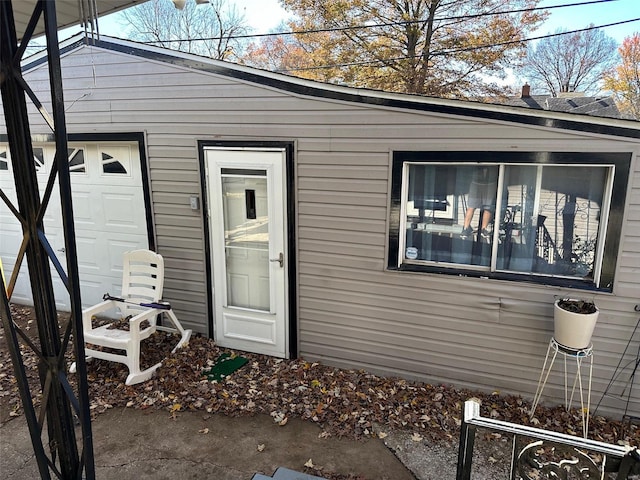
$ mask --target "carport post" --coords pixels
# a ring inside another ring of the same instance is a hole
[[[0,313],[4,325],[8,327],[9,347],[18,381],[33,444],[42,478],[50,478],[49,467],[62,479],[76,479],[85,478],[90,480],[95,477],[86,374],[76,253],[67,152],[67,145],[55,6],[55,0],[39,0],[21,44],[26,44],[39,17],[44,15],[56,148],[56,160],[54,164],[58,171],[66,247],[68,252],[67,276],[63,279],[70,293],[72,312],[71,318],[78,365],[78,401],[67,380],[64,355],[69,339],[69,328],[61,342],[49,259],[50,249],[44,235],[43,215],[38,187],[25,94],[25,85],[21,73],[20,58],[24,50],[18,47],[11,1],[2,0],[0,4],[0,85],[19,208],[19,214],[24,236],[27,240],[26,253],[39,337],[39,373],[48,430],[51,459],[39,457],[45,454],[42,444],[42,426],[35,422],[35,410],[31,399],[18,345],[15,327],[10,316],[8,301],[4,293],[0,296]],[[83,454],[79,456],[76,441],[74,419],[71,410],[72,402],[81,422],[83,437]]]

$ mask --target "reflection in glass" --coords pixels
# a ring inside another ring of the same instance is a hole
[[[498,165],[438,164],[408,164],[405,249],[403,256],[405,262],[424,262],[476,266],[488,271],[495,251],[495,270],[586,279],[593,279],[598,249],[597,241],[600,230],[601,211],[610,167],[519,164],[505,164],[501,171]],[[500,209],[495,219],[496,204]],[[502,190],[497,192],[498,179]],[[492,252],[494,239],[498,242]]]
[[[535,194],[538,171],[543,167],[531,166],[516,166],[506,166],[504,176],[500,217],[499,244],[498,251],[497,268],[501,270],[508,270],[528,273],[532,271],[536,246],[537,220],[536,215]]]
[[[69,148],[68,150],[69,168],[69,172],[82,173],[86,171],[85,167],[85,163],[84,150],[80,148]]]
[[[122,163],[115,158],[110,155],[106,153],[102,152],[102,163],[103,173],[112,174],[127,174],[126,169]]]
[[[491,259],[492,227],[497,195],[498,166],[488,165],[438,165],[410,164],[408,174],[408,192],[406,208],[406,222],[407,230],[405,259],[481,266],[489,267]]]
[[[542,171],[539,206],[536,260],[533,272],[587,278],[592,278],[599,230],[605,182],[607,177],[607,167],[589,167],[545,166]]]
[[[44,171],[45,162],[44,157],[44,148],[42,147],[33,147],[34,162],[35,166],[36,172]]]
[[[222,177],[222,192],[223,200],[227,293],[227,305],[269,311],[270,307],[269,278],[269,227],[266,177],[230,175]],[[248,202],[247,191],[253,192]],[[250,212],[246,211],[250,206],[254,210]]]
[[[501,224],[497,264],[498,269],[527,273],[534,273],[583,278],[593,278],[597,239],[600,226],[600,214],[607,175],[607,167],[533,166],[506,166],[502,193]]]

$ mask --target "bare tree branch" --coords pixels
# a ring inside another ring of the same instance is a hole
[[[535,45],[528,48],[525,63],[521,71],[535,90],[549,91],[553,97],[565,92],[576,92],[595,93],[599,91],[604,72],[611,68],[616,59],[616,43],[614,39],[608,36],[601,30],[593,29],[574,33],[546,38],[541,40]],[[561,33],[567,31],[560,29],[554,33]]]
[[[187,2],[183,10],[178,10],[168,0],[151,0],[138,6],[122,11],[120,16],[129,27],[129,38],[171,49],[202,55],[221,60],[237,59],[243,54],[245,46],[243,41],[233,37],[248,34],[250,30],[244,16],[238,12],[236,6],[228,6],[226,0],[209,0],[208,4],[198,5],[194,2]]]

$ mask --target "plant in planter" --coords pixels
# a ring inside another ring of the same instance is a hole
[[[597,320],[599,313],[598,309],[594,302],[580,299],[572,299],[564,298],[556,300],[554,307],[554,338],[560,344],[571,349],[578,350],[586,348],[590,345],[591,339]]]

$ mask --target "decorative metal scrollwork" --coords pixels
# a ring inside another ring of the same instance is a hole
[[[606,457],[599,456],[602,460],[600,465],[591,457],[574,447],[539,440],[528,444],[521,449],[516,459],[516,473],[524,480],[594,480],[603,478],[604,466]]]

